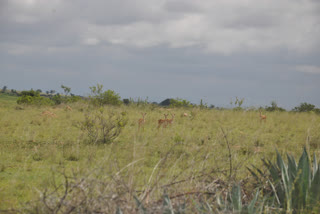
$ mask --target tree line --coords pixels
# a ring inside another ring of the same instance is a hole
[[[95,86],[90,87],[90,95],[86,97],[81,96],[71,93],[71,88],[61,84],[61,89],[63,90],[63,94],[58,93],[54,90],[47,90],[44,94],[41,89],[34,90],[32,89],[19,92],[13,88],[9,90],[7,86],[4,86],[0,93],[15,96],[20,96],[17,100],[17,104],[34,105],[58,105],[64,103],[71,103],[76,102],[82,100],[89,100],[90,103],[96,106],[113,105],[135,105],[139,106],[144,105],[157,105],[165,107],[172,107],[189,108],[198,107],[202,109],[224,109],[226,108],[217,107],[213,105],[209,105],[201,99],[200,104],[194,104],[189,101],[185,99],[179,98],[169,98],[159,103],[154,102],[152,103],[148,102],[148,98],[144,100],[139,98],[135,100],[131,98],[122,100],[119,94],[112,90],[108,90],[104,91],[102,83]],[[311,112],[320,113],[320,109],[314,105],[306,102],[302,102],[299,106],[294,107],[291,111],[294,112]],[[242,110],[246,109],[242,107],[245,99],[236,97],[234,101],[231,100],[230,104],[232,105],[231,109],[236,110]],[[258,109],[263,109],[270,112],[277,111],[285,111],[287,110],[279,106],[275,101],[272,101],[270,106],[261,107]]]

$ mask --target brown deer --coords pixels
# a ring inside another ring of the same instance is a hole
[[[65,109],[67,110],[65,111],[72,111],[72,109],[68,104]]]
[[[172,118],[170,119],[166,119],[166,125],[164,126],[170,125],[168,124],[173,124],[173,119],[174,121],[175,114],[173,114],[171,113]]]
[[[42,111],[42,116],[53,117],[51,118],[56,117],[58,116],[54,113],[49,111],[44,111],[43,113]]]
[[[260,123],[262,120],[266,121],[266,117],[267,119],[266,115],[262,115],[261,109],[260,111],[259,109],[260,115]]]
[[[158,122],[158,130],[162,124],[165,128],[167,123],[167,118],[168,114],[164,114],[165,118],[166,119],[159,119]]]
[[[139,131],[142,126],[144,130],[145,118],[146,113],[141,113],[142,115],[142,119],[141,117],[138,121],[139,127],[138,129]]]

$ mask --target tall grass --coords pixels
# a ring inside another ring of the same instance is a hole
[[[137,106],[104,107],[106,111],[112,111],[119,114],[126,112],[128,123],[115,140],[106,144],[89,144],[84,142],[85,134],[79,126],[85,119],[85,113],[91,109],[86,103],[75,103],[71,105],[72,111],[68,111],[63,105],[55,107],[20,107],[10,102],[0,104],[0,202],[0,210],[24,208],[26,202],[38,200],[40,192],[43,196],[45,188],[49,192],[54,190],[54,184],[65,184],[66,176],[72,184],[76,184],[83,178],[88,178],[90,194],[95,197],[105,192],[116,193],[116,199],[111,201],[114,210],[125,202],[130,202],[127,211],[137,209],[133,195],[148,209],[148,204],[162,204],[164,195],[168,195],[175,210],[188,205],[192,197],[214,200],[211,193],[217,191],[224,195],[232,186],[233,182],[240,181],[243,189],[249,192],[255,189],[250,182],[251,176],[246,167],[255,164],[258,168],[263,166],[262,157],[273,159],[276,147],[281,155],[289,152],[296,158],[304,147],[319,157],[320,129],[320,118],[317,114],[282,112],[267,113],[267,122],[260,121],[259,111],[241,111],[206,109],[165,109],[147,105]],[[165,113],[175,113],[175,121],[166,128],[157,128],[157,122]],[[143,129],[138,130],[138,120],[143,112],[147,113]],[[96,192],[98,187],[94,181],[104,182],[105,186],[103,192]],[[43,110],[55,113],[58,117],[49,117],[42,115]],[[184,117],[183,113],[188,113],[189,117]],[[64,195],[60,190],[56,193]]]

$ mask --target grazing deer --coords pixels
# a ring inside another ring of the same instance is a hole
[[[66,107],[66,111],[72,111],[72,109],[68,104]]]
[[[262,120],[266,121],[266,117],[267,119],[266,115],[262,115],[261,109],[260,111],[259,109],[260,115],[260,123]]]
[[[189,116],[188,113],[183,113],[183,117],[188,117]]]
[[[166,126],[173,123],[173,121],[175,116],[176,115],[171,113],[172,118],[170,119],[166,119],[166,125],[164,126]]]
[[[161,125],[163,124],[165,128],[166,127],[167,119],[168,114],[164,114],[165,118],[166,119],[159,119],[158,122],[158,127],[159,129]]]
[[[42,116],[55,117],[57,117],[55,113],[48,111],[44,111],[43,113],[42,111]]]
[[[142,115],[142,119],[141,117],[138,121],[139,126],[138,130],[140,130],[141,126],[143,126],[145,123],[145,117],[146,113],[141,113]]]

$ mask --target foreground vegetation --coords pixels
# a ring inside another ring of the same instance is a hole
[[[290,153],[291,170],[294,157],[298,159],[305,147],[304,159],[305,166],[312,166],[307,174],[312,172],[312,179],[317,173],[316,161],[311,165],[310,153],[320,158],[320,116],[315,113],[303,113],[279,111],[264,112],[268,119],[261,121],[257,110],[224,110],[195,107],[181,108],[163,108],[145,103],[126,105],[106,105],[95,98],[103,99],[113,92],[97,93],[98,88],[92,88],[94,102],[79,99],[75,102],[63,103],[56,105],[18,105],[16,97],[0,95],[0,199],[0,210],[10,210],[34,213],[100,212],[105,213],[160,212],[173,211],[183,213],[238,212],[242,211],[256,213],[260,210],[267,213],[307,211],[319,209],[319,201],[304,202],[296,208],[297,199],[280,199],[284,194],[289,196],[300,174],[297,166],[294,174],[290,173],[292,186],[281,187],[282,181],[271,174],[276,172],[288,174],[286,164],[281,162],[280,156],[285,157],[286,153]],[[173,124],[158,128],[158,119],[164,119],[164,114],[175,114]],[[142,118],[141,113],[146,113],[145,120],[139,129],[138,120]],[[286,190],[283,194],[274,194],[282,189]],[[278,165],[272,164],[277,159]],[[277,158],[276,149],[279,153]]]

